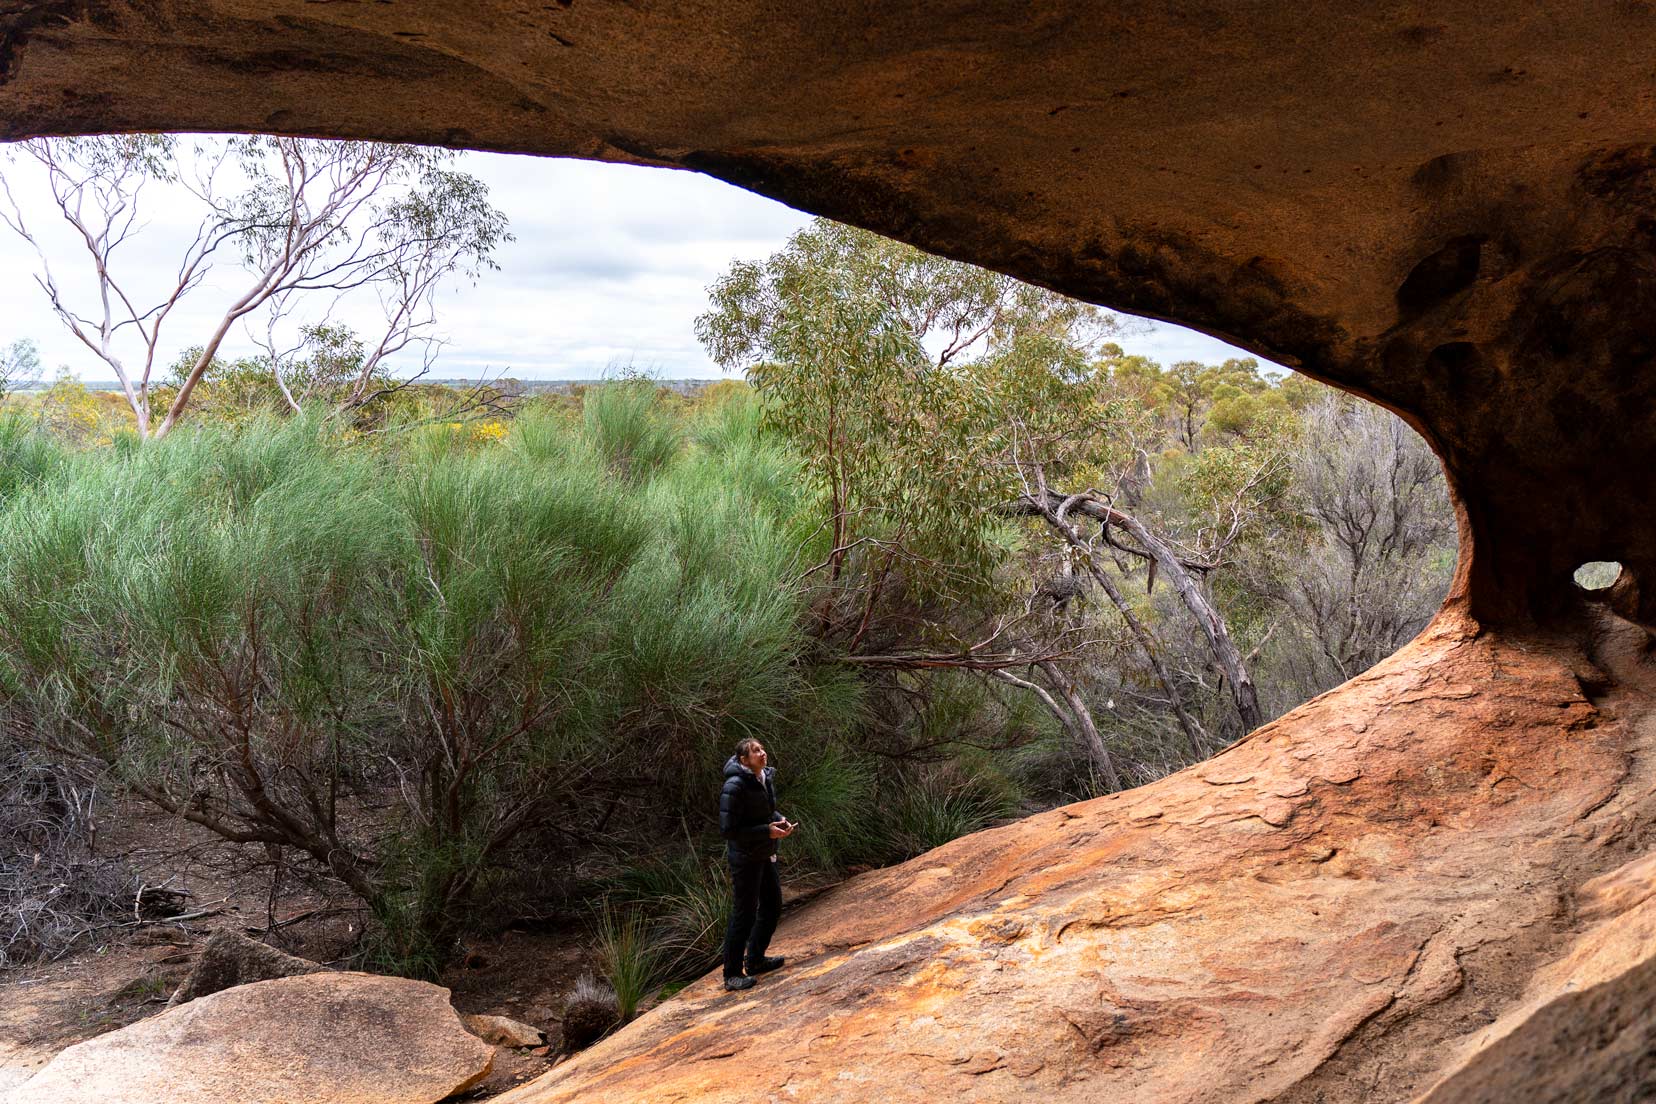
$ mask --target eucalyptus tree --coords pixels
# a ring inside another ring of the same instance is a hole
[[[14,146],[13,165],[32,165],[44,178],[56,214],[67,227],[83,272],[67,281],[55,247],[42,235],[39,213],[20,201],[11,172],[0,178],[6,200],[0,219],[35,248],[40,263],[36,278],[55,316],[117,377],[142,437],[163,437],[175,426],[235,325],[243,324],[261,336],[279,386],[292,406],[299,403],[284,374],[287,350],[297,351],[305,341],[279,335],[326,325],[339,298],[360,291],[378,296],[384,325],[370,340],[345,401],[361,402],[384,359],[412,347],[435,348],[435,291],[453,277],[477,278],[500,243],[509,239],[506,216],[489,203],[486,185],[453,167],[452,152],[403,145],[256,136],[201,141],[186,152],[174,135],[124,135],[103,137],[29,140]],[[131,263],[149,219],[162,201],[189,206],[194,226],[178,243],[176,268],[156,286]],[[185,342],[198,352],[160,409],[153,409],[164,338],[181,305],[213,298],[210,329]],[[227,292],[208,281],[210,271],[236,268]]]
[[[0,397],[14,390],[38,383],[40,376],[40,361],[37,347],[31,339],[21,338],[13,341],[8,346],[0,347]]]
[[[964,669],[1031,692],[1084,748],[1102,776],[1115,780],[1108,753],[1075,682],[1060,662],[1088,646],[1087,630],[1055,617],[1030,595],[1030,580],[1012,560],[1017,538],[999,508],[1018,491],[1016,468],[1008,462],[1009,408],[1034,408],[1064,434],[1097,438],[1098,353],[1119,322],[1095,308],[989,271],[939,258],[851,227],[817,219],[764,263],[736,262],[710,289],[711,309],[697,320],[698,336],[721,367],[744,369],[766,404],[767,417],[800,449],[821,504],[820,537],[800,578],[810,591],[818,635],[838,648],[842,662],[887,672]]]
[[[1115,325],[1115,320],[1093,308],[989,271],[946,260],[858,229],[818,219],[763,263],[738,261],[710,288],[711,308],[695,325],[712,358],[726,369],[743,369],[766,402],[767,415],[806,454],[811,478],[822,493],[826,545],[812,574],[834,588],[856,567],[861,581],[857,602],[828,616],[827,630],[843,635],[851,653],[868,641],[888,599],[899,586],[916,602],[961,600],[986,588],[1000,554],[985,511],[1011,488],[1004,464],[999,406],[986,365],[1021,334],[1040,331],[1056,334],[1083,359]]]
[[[988,271],[945,260],[856,229],[818,220],[763,263],[736,262],[711,289],[711,309],[698,320],[698,334],[717,363],[746,370],[774,423],[800,448],[821,501],[822,540],[799,577],[811,589],[819,636],[839,649],[841,662],[887,670],[963,669],[1033,695],[1086,755],[1096,777],[1111,789],[1122,783],[1097,707],[1114,708],[1107,677],[1154,688],[1144,699],[1162,725],[1176,724],[1185,759],[1200,758],[1266,719],[1251,669],[1255,656],[1227,617],[1228,579],[1244,549],[1274,540],[1283,523],[1293,405],[1251,359],[1163,368],[1105,341],[1121,323],[1097,309]],[[1072,601],[1094,587],[1108,597],[1108,618]],[[1153,605],[1158,578],[1178,599],[1170,609]],[[1187,663],[1183,640],[1194,628],[1202,658]],[[1226,702],[1222,712],[1207,707],[1217,686]],[[1141,578],[1148,602],[1128,592]]]

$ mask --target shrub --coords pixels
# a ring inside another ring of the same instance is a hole
[[[791,551],[770,506],[746,501],[729,480],[726,458],[629,445],[626,479],[615,472],[614,416],[597,415],[582,427],[534,419],[519,425],[505,447],[474,447],[408,435],[389,449],[366,449],[311,418],[255,418],[238,428],[178,432],[162,442],[78,455],[0,503],[0,678],[10,730],[102,763],[136,792],[233,840],[294,847],[367,901],[377,924],[368,952],[380,966],[431,974],[476,901],[504,872],[514,840],[528,828],[584,843],[620,801],[631,819],[672,822],[705,805],[726,748],[742,735],[773,736],[819,713],[835,684],[804,659],[797,598],[783,585]],[[340,795],[391,787],[402,806],[381,819],[341,816]],[[614,792],[606,781],[623,773],[640,783]],[[640,410],[625,388],[615,410]]]
[[[692,849],[670,852],[657,860],[624,870],[616,880],[616,897],[652,919],[650,938],[654,950],[650,984],[673,984],[696,978],[719,962],[731,907],[730,890],[723,862],[701,857]]]
[[[624,479],[640,483],[668,464],[678,452],[682,443],[678,428],[660,408],[655,386],[643,379],[589,389],[584,396],[583,413],[587,435],[613,470]]]
[[[67,461],[66,451],[56,440],[21,414],[7,412],[0,415],[0,502],[52,475]]]
[[[787,815],[801,825],[797,834],[790,842],[790,850],[821,870],[836,870],[857,862],[879,861],[883,847],[875,818],[875,771],[865,762],[856,760],[839,747],[829,745],[821,748],[814,760],[788,771],[778,800]]]
[[[606,899],[600,905],[597,918],[597,936],[599,957],[603,971],[611,986],[621,1022],[630,1021],[636,1013],[638,1005],[649,992],[656,978],[658,952],[653,942],[648,918],[640,908],[615,904]]]
[[[1018,808],[998,781],[953,769],[931,769],[900,790],[888,808],[883,808],[884,820],[882,829],[894,858],[907,859],[1016,815]]]

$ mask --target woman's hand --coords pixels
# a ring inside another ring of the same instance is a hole
[[[771,839],[780,839],[792,834],[796,826],[785,820],[778,822],[772,822],[769,826],[769,834]]]

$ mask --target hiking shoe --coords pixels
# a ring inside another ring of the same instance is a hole
[[[747,965],[747,973],[751,977],[778,969],[784,965],[786,959],[780,955],[773,957],[763,957],[757,960],[750,960]]]
[[[729,991],[739,991],[748,989],[755,985],[755,980],[751,977],[738,975],[724,978],[724,988]]]

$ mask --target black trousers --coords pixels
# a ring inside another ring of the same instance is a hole
[[[724,976],[728,978],[743,974],[744,960],[753,961],[764,957],[779,918],[781,898],[778,864],[766,857],[730,861],[733,889],[733,905],[724,948]]]

